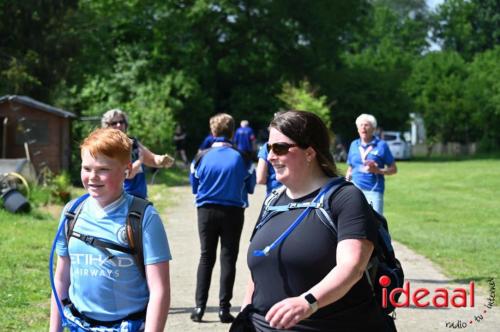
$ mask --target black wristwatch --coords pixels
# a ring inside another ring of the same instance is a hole
[[[309,293],[307,293],[304,297],[309,304],[310,307],[313,311],[313,313],[317,311],[318,309],[318,302],[316,298],[315,298],[313,294]]]

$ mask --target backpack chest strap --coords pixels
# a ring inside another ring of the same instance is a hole
[[[134,250],[131,249],[114,243],[101,240],[98,238],[73,231],[71,235],[71,236],[80,240],[91,246],[98,248],[106,249],[110,249],[118,251],[132,255],[134,254]]]
[[[294,202],[286,205],[272,206],[268,206],[266,207],[266,211],[270,211],[283,212],[288,211],[294,209],[298,209],[313,208],[315,209],[323,207],[321,202],[304,202],[298,203]]]

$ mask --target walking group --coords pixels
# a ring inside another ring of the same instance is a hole
[[[190,317],[194,324],[203,321],[219,242],[221,271],[218,315],[221,322],[228,324],[228,331],[396,331],[393,318],[383,311],[375,299],[372,281],[366,272],[378,246],[378,222],[374,211],[383,214],[384,176],[396,173],[396,164],[386,143],[374,134],[377,125],[374,116],[363,114],[356,121],[359,138],[352,143],[348,155],[348,169],[345,177],[338,171],[330,149],[330,137],[328,129],[319,117],[310,112],[290,110],[276,113],[269,125],[269,140],[257,152],[254,132],[245,119],[236,131],[233,116],[223,113],[214,115],[209,122],[210,132],[190,165],[190,181],[197,211],[200,248],[194,304]],[[148,201],[144,166],[170,168],[174,163],[172,156],[155,154],[136,139],[127,135],[129,124],[127,114],[114,108],[102,116],[102,128],[94,130],[81,143],[81,179],[87,194],[67,204],[62,213],[53,249],[57,259],[51,280],[52,288],[50,331],[61,331],[65,326],[71,331],[164,331],[171,303],[169,262],[172,258],[167,235],[158,212]],[[248,281],[240,311],[235,318],[231,312],[234,283],[245,209],[257,183],[266,185],[267,195],[255,225],[246,256],[249,270]],[[186,163],[183,128],[177,127],[176,151]]]

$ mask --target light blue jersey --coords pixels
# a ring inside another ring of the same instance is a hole
[[[110,249],[97,248],[73,237],[69,240],[69,248],[63,231],[57,239],[57,245],[56,249],[59,256],[70,256],[71,262],[69,297],[78,311],[95,320],[110,321],[121,319],[132,313],[140,312],[145,309],[149,299],[149,292],[146,281],[131,255]],[[124,193],[121,198],[102,209],[91,196],[85,201],[73,231],[91,236],[123,246],[128,246],[126,231],[126,219],[133,196]],[[148,206],[143,217],[143,252],[145,265],[154,264],[171,260],[171,255],[166,234],[161,220],[157,211],[152,206]],[[63,212],[60,223],[65,220]],[[68,204],[63,211],[69,209]]]

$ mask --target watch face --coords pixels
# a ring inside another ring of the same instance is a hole
[[[310,293],[308,293],[305,297],[305,298],[308,302],[308,303],[312,304],[317,302],[317,299]]]

